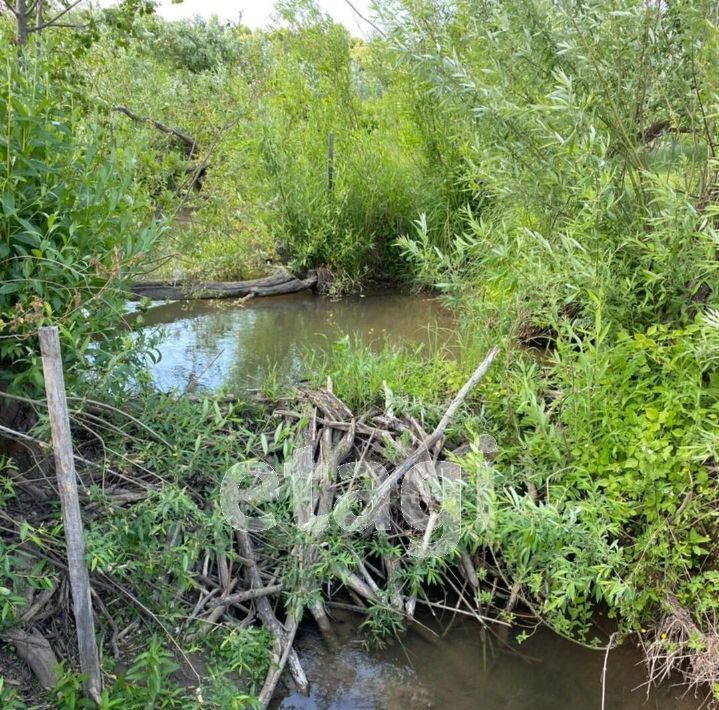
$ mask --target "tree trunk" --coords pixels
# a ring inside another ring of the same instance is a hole
[[[17,29],[16,34],[16,42],[18,46],[23,47],[28,43],[28,21],[27,0],[16,0],[15,13]]]

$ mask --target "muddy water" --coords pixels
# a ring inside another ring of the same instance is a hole
[[[386,336],[393,343],[426,343],[432,346],[449,334],[442,329],[452,327],[451,316],[436,300],[422,296],[379,291],[362,297],[354,297],[335,302],[307,294],[258,299],[246,305],[225,301],[203,301],[156,304],[143,316],[145,326],[155,332],[164,331],[164,337],[159,346],[160,360],[152,369],[155,384],[163,390],[187,388],[188,384],[212,390],[224,387],[234,391],[258,388],[270,374],[282,383],[302,380],[302,354],[305,349],[325,348],[344,336],[357,336],[367,343],[380,344]]]
[[[354,621],[344,625],[345,638],[338,653],[330,656],[313,630],[306,630],[300,641],[300,655],[312,684],[310,698],[288,693],[274,705],[283,710],[404,710],[410,708],[450,708],[458,710],[600,710],[602,706],[602,676],[605,653],[586,650],[542,628],[522,644],[514,642],[508,648],[491,641],[483,642],[479,627],[473,621],[456,625],[436,646],[413,634],[406,635],[401,643],[383,650],[367,651],[357,634]],[[688,710],[697,708],[699,704],[693,697],[684,697],[681,689],[667,685],[647,695],[644,674],[638,650],[628,647],[621,647],[610,653],[607,665],[604,709],[609,710],[633,710],[638,707],[659,710]]]

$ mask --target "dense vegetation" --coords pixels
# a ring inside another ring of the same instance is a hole
[[[490,345],[501,345],[502,359],[467,405],[450,436],[471,443],[490,432],[500,444],[493,466],[496,510],[491,531],[465,524],[464,541],[471,551],[490,550],[525,607],[561,633],[590,644],[595,614],[617,618],[620,631],[660,653],[664,620],[679,607],[689,610],[695,635],[682,640],[694,656],[682,667],[696,680],[697,657],[719,672],[712,647],[719,602],[717,526],[719,413],[717,277],[719,34],[716,2],[379,0],[369,40],[354,39],[307,0],[284,0],[277,5],[282,27],[260,31],[214,21],[162,22],[145,3],[126,2],[108,11],[72,10],[75,27],[37,31],[20,50],[10,42],[18,28],[9,11],[0,16],[4,70],[0,79],[0,264],[0,374],[3,390],[33,401],[43,391],[35,331],[46,322],[61,325],[82,448],[98,450],[92,430],[101,433],[107,467],[153,478],[153,496],[120,510],[91,489],[96,511],[87,533],[91,567],[107,587],[130,582],[154,618],[143,617],[146,633],[160,634],[107,694],[106,702],[173,707],[191,701],[169,678],[173,662],[157,620],[178,629],[184,618],[173,594],[196,584],[190,564],[205,544],[225,544],[219,513],[198,501],[238,457],[287,456],[292,432],[268,429],[252,406],[177,401],[149,391],[142,376],[142,343],[115,328],[128,280],[140,273],[226,279],[260,275],[281,260],[297,273],[325,266],[336,294],[386,279],[435,290],[459,313],[461,353],[384,350],[378,353],[345,342],[312,361],[318,382],[330,374],[337,394],[356,412],[386,405],[414,415],[430,428]],[[12,455],[3,464],[0,627],[18,624],[27,603],[28,564],[37,564],[29,585],[42,590],[61,578],[48,560],[28,554],[27,539],[52,558],[63,548],[57,518],[16,523],[24,494]],[[185,651],[202,649],[210,661],[214,705],[228,708],[231,683],[240,680],[251,699],[268,663],[264,632],[253,627],[190,635]],[[133,386],[135,414],[106,421],[85,407],[102,394],[114,408],[122,404]],[[448,561],[438,559],[414,568],[414,584],[436,582]],[[67,672],[59,690],[66,707],[74,707],[78,678]],[[192,146],[161,130],[148,117],[191,137]],[[328,177],[328,134],[334,135],[333,176]],[[374,625],[394,629],[397,619],[373,618]],[[42,411],[33,436],[44,438],[46,424]],[[16,702],[0,684],[0,705]],[[476,447],[465,464],[476,467]]]

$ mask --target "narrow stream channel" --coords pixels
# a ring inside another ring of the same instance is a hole
[[[152,367],[155,384],[162,390],[185,389],[189,383],[210,390],[225,388],[236,391],[259,388],[267,376],[276,377],[279,382],[296,382],[302,379],[302,354],[305,349],[329,348],[334,341],[348,335],[379,346],[386,338],[393,343],[425,343],[432,345],[445,339],[453,325],[451,314],[434,299],[424,296],[378,291],[362,297],[352,297],[335,302],[304,293],[256,300],[246,305],[225,301],[172,302],[154,305],[143,317],[145,326],[154,332],[163,331],[164,337],[159,347],[161,361]]]
[[[366,650],[356,619],[336,613],[334,621],[344,641],[336,655],[329,654],[311,627],[305,628],[299,639],[299,650],[313,687],[309,698],[289,694],[275,703],[281,710],[398,710],[406,708],[452,708],[456,710],[582,710],[602,707],[602,676],[605,654],[584,649],[542,628],[527,641],[507,648],[491,641],[484,644],[477,623],[456,621],[449,632],[436,646],[410,632],[397,644],[381,650]],[[285,383],[302,379],[302,353],[304,348],[325,348],[338,339],[353,334],[367,343],[381,343],[385,337],[394,343],[425,343],[431,348],[448,341],[454,325],[450,314],[431,298],[384,292],[333,302],[305,294],[257,300],[244,307],[235,303],[206,301],[157,304],[144,315],[144,327],[165,333],[159,348],[161,361],[153,367],[153,379],[161,389],[185,389],[191,381],[208,390],[223,388],[238,391],[257,388],[270,371]],[[698,705],[694,697],[682,697],[682,689],[666,685],[647,696],[641,656],[635,648],[621,647],[610,654],[607,665],[604,710],[627,710],[644,707],[659,710],[688,710]]]

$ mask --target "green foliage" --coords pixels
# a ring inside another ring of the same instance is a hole
[[[282,455],[286,442],[278,432],[250,431],[246,425],[252,423],[253,411],[238,404],[222,408],[214,401],[192,402],[146,392],[128,417],[116,412],[101,427],[105,466],[113,470],[132,468],[134,477],[149,479],[158,489],[139,503],[120,507],[98,486],[88,487],[88,495],[96,515],[86,522],[86,557],[92,573],[127,588],[144,610],[151,610],[161,625],[139,616],[135,604],[119,605],[112,610],[117,625],[139,624],[139,633],[149,637],[141,652],[126,665],[114,665],[108,657],[106,670],[117,680],[104,691],[102,708],[253,707],[270,662],[268,632],[257,628],[238,629],[222,625],[176,636],[178,645],[167,643],[167,630],[181,627],[187,620],[189,609],[181,598],[195,599],[197,584],[197,562],[208,549],[224,550],[230,562],[238,564],[228,529],[215,504],[222,475],[232,464],[265,450],[267,456]],[[0,581],[0,610],[8,606],[8,624],[24,603],[22,596],[15,600],[15,590],[22,591],[28,583],[41,590],[51,583],[45,567],[28,568],[26,556],[15,550],[0,549],[4,566]],[[184,654],[201,656],[204,672],[200,696],[181,685],[178,667]],[[65,671],[57,688],[59,707],[82,707],[79,676]],[[25,536],[40,548],[62,549],[62,527],[28,530]],[[3,597],[2,588],[14,591]]]
[[[711,158],[717,117],[703,105],[717,90],[715,9],[705,2],[669,7],[624,0],[607,3],[491,2],[460,0],[450,3],[385,2],[383,15],[404,65],[425,83],[454,133],[467,167],[465,183],[476,186],[483,198],[463,211],[461,231],[440,245],[433,237],[429,213],[399,244],[423,282],[438,285],[464,312],[463,323],[489,329],[479,340],[507,342],[507,368],[487,398],[486,414],[500,443],[496,484],[502,491],[491,542],[516,581],[523,583],[537,610],[564,632],[583,632],[600,602],[632,626],[651,618],[667,590],[680,595],[689,609],[711,610],[711,584],[706,592],[692,579],[715,566],[711,534],[717,490],[714,441],[717,435],[716,314],[708,307],[715,303],[716,255],[715,161]],[[533,355],[514,351],[516,339],[550,350]]]
[[[23,69],[9,51],[4,53],[0,97],[0,258],[2,265],[2,284],[0,288],[0,318],[3,335],[0,345],[3,383],[16,389],[41,386],[41,373],[35,335],[39,325],[60,324],[69,367],[91,359],[100,373],[115,353],[125,351],[126,359],[132,359],[126,340],[115,325],[125,299],[120,288],[128,274],[128,265],[150,245],[153,231],[148,228],[148,203],[134,183],[132,153],[112,143],[111,136],[93,120],[85,120],[71,103],[63,98],[63,89],[49,82],[40,59],[31,68]]]
[[[313,372],[319,387],[327,375],[337,384],[336,392],[354,411],[365,411],[376,405],[398,411],[436,410],[449,394],[460,387],[462,375],[450,353],[438,347],[418,346],[396,347],[387,342],[376,348],[357,339],[347,336],[341,340],[334,342],[329,349],[325,348],[306,352],[307,370]]]
[[[176,671],[179,667],[172,657],[162,646],[157,638],[151,638],[147,649],[137,656],[128,670],[126,676],[129,681],[144,685],[147,692],[147,702],[155,706],[162,706],[164,701],[170,700],[175,694],[171,694],[169,698],[162,698],[163,695],[167,696],[167,680],[171,673]]]
[[[442,117],[408,71],[397,71],[397,54],[382,42],[364,43],[351,37],[310,1],[280,3],[278,10],[283,28],[250,33],[239,27],[222,27],[215,23],[163,23],[155,18],[137,20],[138,38],[121,49],[110,43],[98,43],[90,60],[98,75],[98,89],[108,103],[126,103],[129,95],[137,110],[180,128],[197,140],[210,162],[199,196],[190,192],[178,169],[183,159],[168,140],[149,126],[124,125],[117,127],[134,140],[139,133],[146,144],[144,173],[160,205],[172,217],[179,215],[174,232],[160,243],[157,256],[170,258],[165,271],[180,270],[192,276],[208,278],[248,277],[267,269],[267,261],[289,260],[298,270],[326,265],[341,279],[348,274],[351,284],[359,279],[402,274],[405,269],[395,242],[422,212],[430,213],[432,238],[448,234],[464,201],[478,201],[476,186],[465,176],[466,164],[450,136],[434,131]],[[328,134],[334,135],[332,190],[329,185]]]
[[[0,705],[8,710],[25,710],[26,706],[21,700],[16,692],[5,684],[5,680],[0,675]]]
[[[26,521],[20,528],[21,544],[9,544],[0,539],[0,629],[12,627],[28,605],[27,597],[33,594],[51,589],[56,582],[56,575],[45,561],[40,560],[21,548],[23,544],[43,544],[40,536]]]
[[[166,61],[178,69],[183,69],[193,73],[197,73],[218,69],[221,65],[233,64],[239,56],[240,46],[235,36],[235,30],[231,27],[221,24],[216,16],[207,21],[198,17],[193,20],[184,22],[156,22],[151,24],[152,37],[147,48],[151,54]],[[149,38],[145,35],[142,40],[147,42]]]
[[[174,658],[156,637],[150,637],[147,643],[147,648],[136,656],[125,672],[116,674],[116,680],[103,690],[98,707],[102,710],[111,710],[117,708],[128,708],[132,710],[146,708],[156,708],[173,709],[198,707],[202,704],[187,690],[179,685],[173,678],[173,674],[179,667]],[[68,710],[96,707],[94,703],[82,697],[82,675],[61,669],[59,680],[54,690],[57,709]]]

